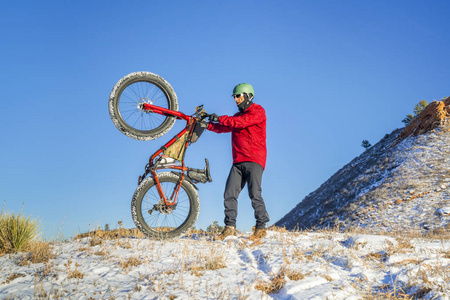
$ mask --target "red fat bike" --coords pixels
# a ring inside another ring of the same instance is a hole
[[[112,90],[109,99],[109,110],[110,116],[116,128],[124,134],[134,139],[147,141],[161,137],[169,131],[176,120],[185,120],[187,126],[151,156],[143,174],[139,176],[138,185],[132,199],[131,208],[133,220],[139,230],[149,237],[162,239],[178,237],[187,232],[196,222],[199,212],[199,199],[196,184],[201,183],[211,182],[208,160],[205,159],[206,166],[202,169],[187,168],[184,161],[187,147],[196,141],[206,127],[204,120],[208,115],[201,106],[197,107],[195,113],[191,116],[178,112],[178,102],[176,94],[170,84],[160,76],[149,72],[136,72],[127,75],[119,80]]]

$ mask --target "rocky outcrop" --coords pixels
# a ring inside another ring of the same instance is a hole
[[[411,135],[416,136],[420,135],[435,129],[439,127],[446,127],[449,121],[450,111],[450,96],[440,101],[435,101],[426,106],[426,108],[408,124],[400,134],[397,142],[402,140]]]

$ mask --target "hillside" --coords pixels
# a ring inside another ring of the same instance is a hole
[[[268,235],[261,241],[248,241],[249,232],[235,237],[228,237],[223,241],[213,241],[207,236],[187,236],[180,239],[161,241],[141,238],[91,233],[87,236],[70,241],[50,243],[44,260],[36,260],[43,257],[41,246],[27,253],[0,254],[0,299],[151,299],[276,299],[283,300],[346,299],[447,299],[450,289],[449,273],[450,253],[450,241],[431,238],[375,235],[353,232],[340,233],[332,230],[309,232],[290,232],[282,230],[269,230]]]
[[[450,222],[450,127],[449,123],[450,109],[450,97],[432,102],[404,129],[397,129],[339,170],[316,190],[305,197],[299,204],[274,225],[294,229],[333,227],[346,228],[357,227],[370,228],[375,232],[414,230],[421,232],[436,231],[449,233]]]

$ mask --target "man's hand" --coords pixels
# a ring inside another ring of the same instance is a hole
[[[219,118],[219,116],[217,114],[213,113],[214,114],[209,114],[209,115],[208,117],[210,122],[218,122]]]

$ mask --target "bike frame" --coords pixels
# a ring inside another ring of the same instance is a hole
[[[186,172],[189,168],[185,165],[184,160],[186,149],[189,145],[195,126],[199,120],[198,117],[185,115],[184,113],[164,108],[146,103],[141,104],[141,109],[148,113],[154,113],[174,117],[177,119],[186,121],[186,127],[182,130],[158,150],[154,153],[153,153],[149,159],[149,163],[146,165],[144,174],[139,177],[138,185],[140,184],[149,173],[154,178],[160,198],[164,201],[165,205],[170,206],[176,205],[178,193],[182,183],[185,180]],[[158,160],[165,150],[168,148],[181,138],[188,131],[188,135],[183,145],[183,154],[180,161],[181,165],[172,164],[162,165],[157,164]],[[162,169],[173,169],[181,171],[180,174],[180,180],[175,186],[170,199],[166,197],[159,181],[156,171]],[[197,115],[199,111],[199,108],[197,108]]]

